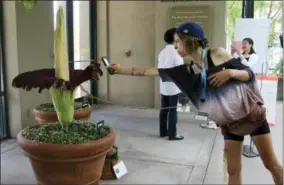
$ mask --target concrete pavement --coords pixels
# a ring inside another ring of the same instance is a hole
[[[223,184],[223,165],[222,161],[223,141],[219,130],[202,129],[199,125],[204,122],[194,120],[192,115],[188,113],[179,113],[179,120],[178,129],[185,139],[181,141],[170,141],[165,138],[158,138],[158,111],[154,110],[134,109],[116,106],[96,106],[92,117],[96,120],[104,119],[106,124],[114,128],[117,133],[117,137],[116,144],[119,148],[119,153],[121,160],[123,160],[129,172],[127,175],[118,180],[106,181],[101,181],[101,184]],[[15,140],[9,140],[1,143],[1,184],[34,184],[36,183],[28,158],[25,157],[17,146]],[[271,184],[273,181],[262,165],[259,158],[244,159],[244,184]],[[282,120],[278,117],[276,127],[272,129],[277,154],[282,158]]]
[[[158,138],[158,131],[159,127],[158,122],[158,111],[152,110],[137,110],[125,108],[116,109],[112,108],[106,108],[103,110],[98,110],[94,112],[95,119],[104,119],[110,125],[115,128],[118,133],[117,144],[119,147],[119,151],[121,158],[125,163],[129,171],[129,174],[117,181],[104,181],[103,184],[158,184],[202,184],[211,154],[213,145],[217,131],[200,129],[199,125],[201,121],[193,121],[192,115],[181,113],[179,115],[179,132],[186,137],[181,141],[170,141],[165,138]]]

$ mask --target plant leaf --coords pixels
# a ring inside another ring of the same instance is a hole
[[[40,94],[42,90],[46,88],[48,89],[52,86],[56,79],[54,73],[55,75],[55,70],[51,68],[52,69],[43,69],[32,71],[22,73],[18,75],[14,78],[12,82],[12,86],[18,88],[22,88],[26,90],[26,91],[30,91],[33,88],[39,88],[39,92]]]
[[[18,75],[14,78],[12,82],[12,86],[16,88],[21,88],[27,90],[25,91],[29,91],[34,88],[39,88],[38,92],[41,93],[43,89],[48,89],[52,86],[59,88],[70,90],[74,90],[77,87],[82,83],[89,80],[99,80],[99,75],[102,76],[103,74],[102,70],[100,68],[100,64],[96,63],[94,63],[90,65],[84,70],[79,70],[71,69],[69,70],[70,76],[70,81],[65,81],[62,79],[57,79],[55,76],[55,69],[53,68],[36,70],[22,73]]]

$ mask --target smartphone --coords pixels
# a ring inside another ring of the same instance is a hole
[[[104,56],[101,58],[103,62],[106,67],[110,66],[110,64],[107,57],[105,56]]]
[[[109,67],[110,65],[110,63],[107,57],[105,56],[104,55],[101,59],[105,66],[105,67]],[[109,74],[113,75],[115,72],[113,69],[107,68],[107,69],[109,73]]]

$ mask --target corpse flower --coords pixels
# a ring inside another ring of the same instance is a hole
[[[76,106],[74,98],[75,91],[78,86],[85,81],[90,80],[98,80],[102,73],[99,64],[93,63],[84,70],[79,70],[69,69],[69,64],[67,52],[66,35],[64,20],[64,12],[61,6],[56,13],[57,23],[54,38],[54,52],[55,56],[53,69],[41,69],[20,74],[13,79],[12,85],[17,88],[22,88],[28,91],[35,88],[39,88],[39,94],[43,89],[48,89],[52,98],[53,105],[52,110],[52,114],[54,113],[53,108],[55,109],[57,118],[55,124],[52,120],[46,124],[39,124],[25,128],[18,134],[17,139],[19,145],[24,152],[29,158],[32,167],[38,184],[52,185],[53,184],[59,185],[76,184],[80,185],[95,184],[99,184],[103,172],[105,159],[107,154],[112,148],[114,144],[116,135],[113,129],[103,124],[99,124],[92,120],[87,119],[81,120],[75,118],[75,110]],[[35,5],[36,0],[21,0],[25,5],[26,9],[30,10]]]
[[[56,14],[57,22],[56,29],[54,35],[54,53],[55,55],[54,68],[45,69],[41,69],[22,73],[15,77],[12,82],[12,86],[18,88],[22,88],[28,91],[34,88],[38,88],[39,94],[44,89],[48,89],[51,95],[52,101],[54,105],[55,109],[57,113],[59,122],[63,124],[69,124],[73,121],[75,93],[77,87],[82,83],[89,80],[99,80],[99,76],[103,75],[102,71],[100,68],[100,64],[96,63],[93,63],[83,70],[69,69],[69,64],[67,52],[66,30],[65,28],[63,8],[61,6]]]

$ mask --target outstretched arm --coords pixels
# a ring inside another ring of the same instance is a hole
[[[115,71],[115,74],[125,75],[136,76],[159,76],[159,72],[158,72],[157,68],[153,67],[137,67],[127,68],[123,68],[116,64],[113,65],[109,67]]]

